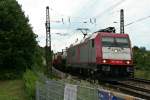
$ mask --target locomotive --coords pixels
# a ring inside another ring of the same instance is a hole
[[[66,59],[66,65],[65,69],[69,69],[69,71],[70,71],[81,74],[87,76],[91,76],[95,78],[101,79],[110,79],[115,78],[113,79],[119,78],[124,79],[122,78],[127,78],[134,77],[134,70],[132,53],[131,42],[128,34],[123,34],[115,33],[115,28],[113,27],[108,27],[110,28],[103,29],[93,33],[93,34],[84,39],[77,43],[70,45],[70,47],[66,49],[65,57],[63,51],[60,56],[62,55],[62,60]],[[52,63],[57,67],[61,67],[62,62],[61,61],[59,57],[59,62],[60,63]],[[57,61],[58,59],[56,58],[53,60]]]

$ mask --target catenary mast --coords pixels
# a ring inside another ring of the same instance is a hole
[[[51,67],[52,63],[52,59],[51,48],[51,32],[50,21],[50,17],[49,8],[47,5],[46,10],[46,21],[45,25],[46,29],[46,45],[45,50],[46,64],[48,73],[52,71],[51,68],[52,70],[52,65]]]

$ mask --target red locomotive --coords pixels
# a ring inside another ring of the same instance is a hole
[[[115,33],[115,29],[113,27],[109,27],[109,28],[98,31],[94,33],[90,36],[86,38],[84,38],[81,42],[74,44],[71,45],[67,50],[66,60],[67,68],[88,76],[93,76],[96,78],[100,78],[104,77],[111,78],[126,78],[133,77],[134,70],[133,65],[132,53],[131,44],[128,34],[119,34]]]

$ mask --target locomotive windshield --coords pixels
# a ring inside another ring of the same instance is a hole
[[[110,37],[106,36],[108,37],[102,37],[102,46],[107,47],[118,47],[129,48],[129,39],[126,37]]]

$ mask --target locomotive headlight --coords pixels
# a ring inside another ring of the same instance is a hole
[[[127,64],[130,64],[130,61],[126,61]]]
[[[116,49],[113,51],[116,53],[119,51]]]
[[[106,63],[106,60],[103,60],[103,63]]]

